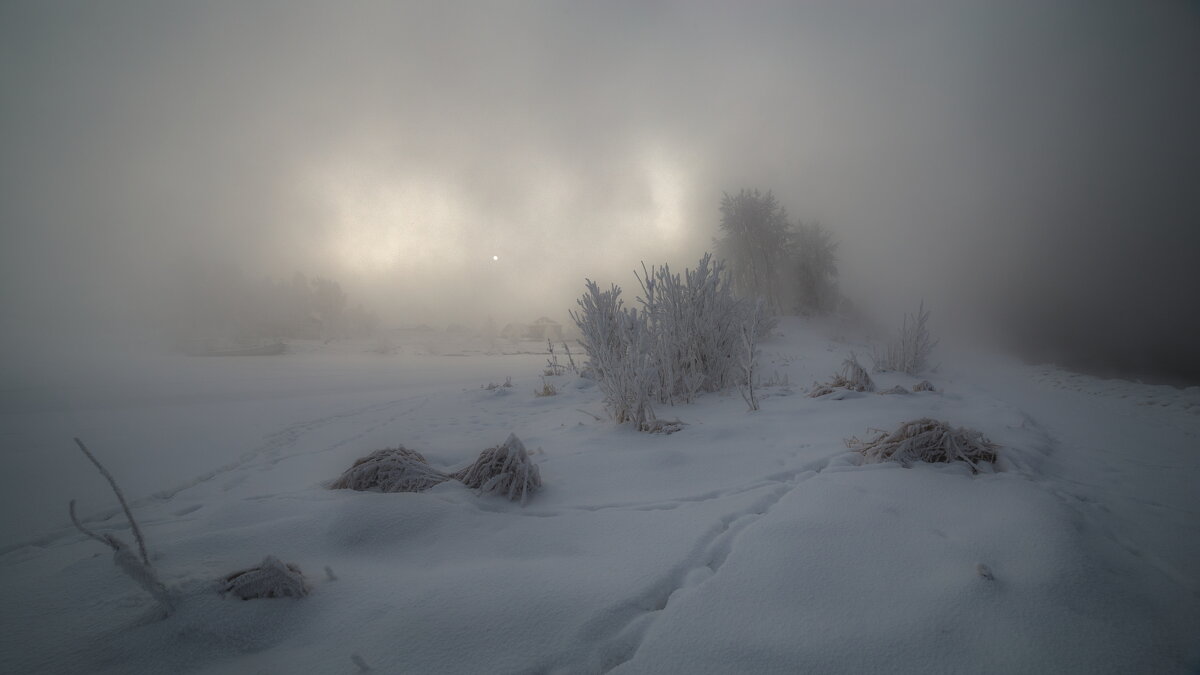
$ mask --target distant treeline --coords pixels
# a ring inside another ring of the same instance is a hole
[[[187,270],[180,288],[171,299],[167,313],[171,318],[171,329],[177,337],[186,339],[210,337],[276,339],[282,338],[327,340],[346,337],[365,337],[375,333],[379,322],[377,316],[359,304],[351,304],[347,294],[337,281],[322,277],[309,277],[297,271],[289,280],[279,280],[268,277],[252,277],[228,267]]]

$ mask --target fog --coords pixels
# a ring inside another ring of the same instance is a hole
[[[4,340],[46,344],[120,330],[157,331],[196,278],[321,276],[334,280],[387,324],[528,320],[542,314],[565,320],[587,277],[631,285],[640,261],[690,264],[712,245],[721,195],[747,187],[773,191],[792,217],[824,223],[839,241],[842,292],[889,323],[925,299],[939,328],[1103,374],[1200,384],[1197,351],[1200,232],[1200,11],[1195,2],[1018,2],[590,3],[426,3],[8,2],[0,6],[0,281]]]

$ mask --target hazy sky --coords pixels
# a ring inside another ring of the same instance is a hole
[[[967,321],[1056,359],[1068,352],[1101,361],[1200,374],[1192,346],[1200,326],[1200,130],[1200,5],[1194,2],[1044,1],[878,2],[427,2],[373,3],[227,2],[6,2],[0,5],[0,281],[7,326],[59,330],[143,317],[160,309],[179,270],[189,265],[223,265],[282,278],[298,270],[333,277],[385,316],[563,318],[588,276],[629,286],[639,260],[690,263],[711,245],[721,193],[747,187],[773,190],[792,215],[825,223],[840,240],[846,293],[866,306],[895,303],[895,316],[924,297],[944,322]]]

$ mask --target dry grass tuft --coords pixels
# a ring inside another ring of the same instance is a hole
[[[914,392],[924,392],[922,391],[936,392],[934,385],[928,380],[924,380],[916,384],[912,388]]]
[[[400,446],[376,451],[358,460],[331,485],[331,489],[350,489],[359,491],[400,492],[421,492],[449,480],[448,476],[429,466],[421,453]]]
[[[540,391],[535,389],[535,396],[540,397],[545,397],[554,396],[558,394],[556,387],[551,383],[546,382],[544,376],[542,379],[543,383],[543,387]]]
[[[514,501],[526,502],[529,494],[542,486],[539,468],[529,457],[524,445],[515,434],[511,434],[502,445],[482,451],[476,461],[467,467],[450,475],[454,478],[464,483],[467,487],[477,489],[482,493],[500,494]]]
[[[299,568],[295,564],[284,563],[273,556],[267,555],[257,567],[233,573],[224,578],[221,593],[231,593],[245,600],[260,598],[269,598],[288,597],[299,598],[307,596],[310,589]]]
[[[835,392],[834,388],[830,385],[814,382],[812,387],[808,395],[811,398],[817,398]]]
[[[896,461],[907,467],[914,461],[947,463],[957,461],[966,462],[976,474],[979,470],[979,462],[995,462],[997,445],[987,440],[981,432],[961,427],[953,428],[948,423],[926,418],[903,423],[897,430],[890,433],[881,432],[875,438],[864,441],[852,437],[846,441],[847,446],[862,453],[868,463]]]
[[[851,356],[843,361],[842,368],[828,383],[814,383],[811,392],[807,395],[812,398],[820,397],[831,393],[836,389],[840,388],[857,392],[865,392],[874,391],[875,385],[869,374],[858,361],[855,353],[851,352]]]
[[[834,386],[840,386],[853,391],[860,392],[874,391],[875,385],[869,374],[858,361],[855,353],[851,352],[850,357],[843,361],[843,366],[841,371],[834,381]]]

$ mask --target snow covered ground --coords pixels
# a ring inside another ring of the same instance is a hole
[[[0,395],[0,492],[5,514],[0,542],[1,673],[357,673],[360,662],[381,673],[732,673],[736,672],[1195,673],[1200,662],[1200,392],[1103,381],[1002,358],[947,351],[931,379],[939,391],[905,395],[852,394],[840,400],[807,398],[806,387],[833,374],[850,350],[870,351],[864,344],[832,339],[833,330],[789,319],[763,348],[762,374],[791,382],[763,389],[762,410],[750,413],[737,393],[707,396],[695,405],[658,411],[687,423],[674,435],[640,434],[605,420],[599,391],[588,379],[551,377],[560,394],[538,398],[544,354],[491,355],[437,340],[387,356],[367,352],[369,344],[297,345],[285,356],[218,358],[160,357],[17,368]],[[373,449],[404,444],[443,470],[458,469],[513,432],[524,440],[546,485],[525,507],[448,482],[420,495],[330,491],[322,486]],[[997,471],[972,475],[963,465],[860,465],[843,440],[925,415],[981,430],[1001,447]],[[177,598],[177,613],[160,620],[152,599],[114,566],[108,550],[69,527],[65,503],[74,496],[91,527],[132,539],[107,485],[71,443],[81,436],[121,482],[145,531],[154,566]],[[268,553],[301,567],[315,590],[308,598],[244,601],[217,595],[216,579],[259,562]],[[906,375],[878,374],[879,389],[916,383]],[[510,376],[514,387],[480,388]]]

